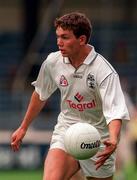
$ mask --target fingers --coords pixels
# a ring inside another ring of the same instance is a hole
[[[26,132],[27,131],[21,128],[19,128],[12,134],[11,139],[11,147],[13,151],[18,151],[22,143],[22,139],[24,138]]]
[[[20,147],[21,143],[22,142],[19,142],[15,144],[13,142],[12,147],[13,152],[14,151],[18,151]]]
[[[21,140],[16,140],[12,142],[11,143],[11,147],[13,151],[18,151],[22,142]]]
[[[107,155],[103,156],[97,160],[95,164],[96,168],[96,170],[100,168],[105,162],[109,157],[111,155]]]
[[[104,157],[102,156],[107,156],[108,154],[109,152],[110,154],[109,150],[105,150],[97,154],[97,158]]]
[[[116,145],[112,144],[109,140],[105,141],[104,142],[105,146],[106,146],[104,150],[101,152],[97,154],[97,158],[99,158],[96,162],[95,164],[96,168],[96,170],[101,167],[110,156],[115,150],[116,149]]]
[[[14,135],[11,137],[11,147],[13,151],[18,151],[22,142],[22,139],[17,137],[16,134],[12,134]]]

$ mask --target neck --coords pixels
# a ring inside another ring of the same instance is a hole
[[[88,46],[83,47],[77,54],[72,57],[69,58],[71,62],[72,65],[76,68],[80,66],[84,61],[90,52],[91,51],[91,47],[87,45]]]

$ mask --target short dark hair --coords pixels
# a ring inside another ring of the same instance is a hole
[[[91,22],[90,21],[86,16],[85,14],[77,12],[71,12],[73,13],[66,14],[58,18],[57,17],[54,23],[55,27],[55,28],[60,27],[65,30],[72,30],[74,34],[77,37],[75,38],[79,38],[81,35],[85,35],[87,39],[86,42],[87,43],[89,42],[91,34],[92,28]]]

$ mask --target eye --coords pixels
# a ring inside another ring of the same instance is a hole
[[[67,36],[62,36],[62,39],[69,39],[69,37]]]
[[[58,39],[62,40],[66,40],[70,39],[70,37],[66,35],[60,35],[62,36],[56,35],[57,40],[60,40]]]

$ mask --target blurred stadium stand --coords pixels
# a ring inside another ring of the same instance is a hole
[[[23,89],[13,88],[14,81],[20,69],[20,67],[23,62],[26,55],[24,52],[24,35],[23,16],[24,8],[23,1],[11,0],[0,0],[0,132],[12,131],[18,127],[27,107],[33,89],[30,84],[37,76],[41,64],[49,53],[57,50],[56,38],[53,26],[49,27],[49,31],[43,40],[39,49],[38,47],[38,52],[32,52],[38,54],[38,58],[32,62],[31,66],[28,66],[27,76],[25,84]],[[113,65],[119,73],[121,77],[127,78],[129,85],[129,92],[134,103],[137,104],[137,84],[136,86],[137,78],[137,31],[137,5],[136,1],[121,0],[117,1],[111,0],[84,0],[86,1],[78,0],[74,1],[71,0],[67,1],[62,1],[62,5],[57,15],[72,11],[80,11],[86,13],[91,20],[93,25],[93,32],[91,40],[91,44],[93,44],[98,52],[105,56]],[[48,103],[36,120],[32,123],[31,130],[35,129],[36,131],[43,130],[49,132],[52,130],[56,122],[56,118],[59,111],[60,104],[59,101],[59,93],[57,90],[48,102]],[[39,11],[39,22],[48,10],[47,8],[50,1],[41,0],[41,3]],[[10,142],[9,134],[6,134],[6,142]],[[23,83],[21,78],[19,83]],[[42,32],[44,34],[44,28]],[[0,143],[4,143],[1,140]]]

